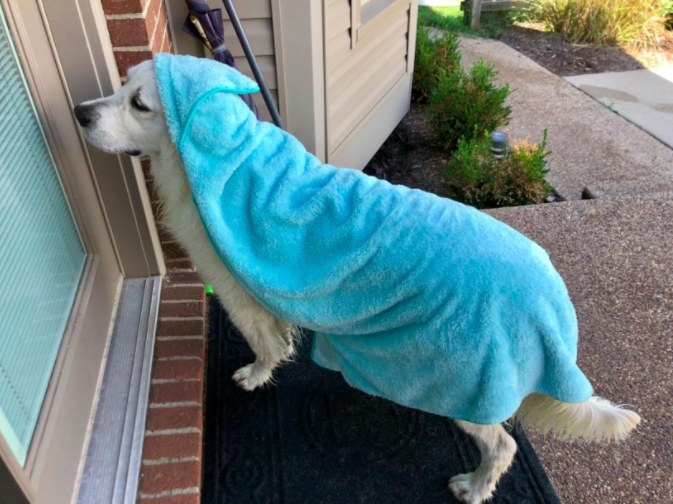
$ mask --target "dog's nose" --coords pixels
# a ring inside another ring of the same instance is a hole
[[[90,125],[93,120],[95,114],[94,109],[92,106],[81,104],[74,106],[74,113],[77,120],[82,127],[86,127]]]

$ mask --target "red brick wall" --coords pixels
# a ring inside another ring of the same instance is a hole
[[[140,504],[200,504],[202,446],[204,365],[205,353],[205,299],[203,285],[187,261],[184,268],[175,265],[187,260],[174,252],[180,249],[168,246],[166,251],[168,271],[163,285],[151,383],[150,402],[147,418],[139,499]]]
[[[206,319],[206,302],[202,283],[185,254],[167,233],[159,230],[167,269],[162,291],[152,374],[138,502],[142,504],[200,504],[203,419],[203,399]],[[105,14],[115,57],[120,74],[124,77],[129,67],[151,57],[155,52],[171,52],[171,43],[166,12],[163,0],[101,0]],[[143,165],[155,215],[158,211],[148,164],[144,161]]]
[[[125,75],[128,68],[146,59],[150,59],[155,52],[171,52],[171,42],[166,11],[163,0],[101,0],[104,10],[117,65],[121,75]]]

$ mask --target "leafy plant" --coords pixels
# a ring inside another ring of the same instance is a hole
[[[578,43],[613,44],[633,43],[648,46],[658,45],[665,29],[665,16],[671,4],[669,0],[541,0],[531,4],[531,16],[536,20],[543,23],[552,31],[563,34],[569,42]]]
[[[665,0],[662,7],[664,20],[664,26],[666,30],[673,30],[673,0]]]
[[[433,38],[426,29],[419,27],[417,34],[412,93],[414,100],[421,102],[426,102],[431,93],[437,86],[441,73],[453,72],[460,68],[461,60],[458,44],[458,38],[456,34],[451,32]]]
[[[534,145],[523,142],[516,145],[505,159],[497,159],[491,151],[490,132],[509,122],[511,110],[506,101],[510,91],[509,85],[497,85],[497,71],[478,60],[467,73],[463,70],[456,32],[469,31],[462,22],[462,13],[456,9],[420,8],[412,93],[415,100],[426,103],[425,110],[429,125],[435,134],[436,145],[452,155],[444,170],[444,181],[457,198],[480,208],[539,203],[551,193],[551,188],[544,180],[546,173],[546,129],[542,144]],[[444,37],[430,35],[430,30],[421,25],[431,25],[446,31]]]
[[[488,134],[469,140],[461,139],[454,154],[444,168],[443,174],[445,183],[458,199],[477,208],[488,208],[540,203],[551,194],[552,187],[544,180],[547,173],[546,160],[549,153],[546,149],[547,131],[545,130],[541,144],[532,144],[526,141],[519,142],[513,145],[508,156],[498,160],[491,151],[491,140]]]
[[[437,85],[430,94],[426,110],[428,121],[436,136],[437,145],[447,152],[452,152],[457,146],[460,139],[481,138],[485,132],[493,131],[500,126],[508,123],[511,110],[505,103],[510,91],[509,84],[498,86],[495,82],[498,73],[479,59],[472,67],[468,73],[464,72],[460,66],[453,71],[440,73]]]

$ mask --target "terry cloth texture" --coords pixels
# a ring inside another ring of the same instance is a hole
[[[236,94],[253,90],[255,84],[230,67],[207,60],[183,56],[159,55],[155,57],[156,76],[171,135],[180,153],[201,218],[223,263],[250,294],[277,317],[315,331],[312,357],[317,364],[341,372],[350,385],[406,406],[475,423],[490,424],[509,419],[526,395],[536,391],[570,403],[589,399],[593,388],[576,364],[577,321],[565,286],[543,249],[513,229],[472,208],[434,195],[387,183],[356,171],[322,164],[291,135],[269,123],[259,122]]]

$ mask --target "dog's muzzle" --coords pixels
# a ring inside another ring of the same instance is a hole
[[[94,106],[90,105],[83,104],[79,104],[74,107],[74,112],[75,116],[81,127],[85,128],[91,125],[94,120],[100,116],[96,111]]]
[[[93,124],[100,118],[100,114],[96,109],[96,105],[90,105],[83,103],[82,104],[76,105],[73,110],[76,118],[81,127],[85,129],[89,128]],[[131,156],[139,156],[143,153],[139,150],[131,149],[122,152]]]

